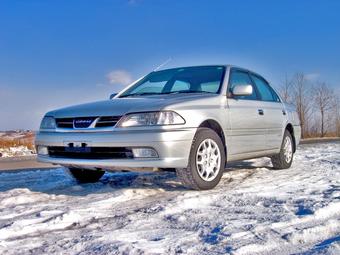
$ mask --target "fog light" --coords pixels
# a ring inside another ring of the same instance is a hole
[[[158,156],[157,152],[154,149],[150,148],[132,148],[133,156],[136,158],[157,158]]]
[[[38,146],[37,151],[39,156],[40,155],[48,155],[48,148],[45,146]]]

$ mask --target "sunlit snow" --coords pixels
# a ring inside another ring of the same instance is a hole
[[[0,173],[0,254],[45,254],[56,253],[79,254],[116,254],[120,253],[131,254],[217,254],[340,254],[340,143],[335,143],[300,146],[290,170],[272,171],[269,159],[265,158],[241,162],[228,167],[220,184],[213,190],[201,192],[186,190],[177,180],[174,173],[106,173],[99,183],[79,185],[66,174],[62,168],[43,170]]]

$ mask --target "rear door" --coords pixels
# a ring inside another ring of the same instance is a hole
[[[259,75],[251,73],[250,75],[256,87],[261,99],[262,103],[263,116],[265,121],[266,129],[266,149],[275,149],[280,148],[281,144],[285,118],[285,111],[281,102],[275,91],[272,89],[267,81]]]
[[[262,102],[259,101],[259,97],[250,77],[248,71],[232,68],[230,72],[228,88],[228,95],[227,106],[230,123],[230,129],[227,134],[229,138],[228,154],[233,155],[255,152],[263,150],[266,148],[265,143],[265,136],[266,126],[264,121],[264,117],[261,113]],[[253,85],[253,94],[249,96],[232,96],[231,94],[232,88],[238,85]]]

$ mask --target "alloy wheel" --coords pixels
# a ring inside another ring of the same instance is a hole
[[[208,138],[201,142],[201,143],[198,148],[196,155],[196,167],[200,177],[205,181],[211,181],[215,179],[218,174],[220,170],[221,157],[221,153],[219,148],[217,144],[214,140]]]
[[[291,161],[293,153],[292,145],[292,141],[291,141],[290,137],[287,136],[284,141],[283,151],[284,157],[286,162],[289,163]]]

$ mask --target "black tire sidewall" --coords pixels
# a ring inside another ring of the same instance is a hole
[[[293,139],[290,133],[286,130],[284,134],[283,139],[281,144],[280,153],[272,157],[272,159],[273,169],[278,170],[287,169],[291,167],[293,161],[294,153],[294,151],[292,157],[292,158],[290,162],[286,162],[284,154],[284,144],[286,137],[289,137],[291,139],[292,149],[293,151]]]
[[[282,160],[283,161],[286,168],[289,168],[291,165],[293,161],[293,155],[294,157],[293,148],[293,140],[291,134],[287,131],[286,130],[284,136],[283,141],[281,147],[280,156]],[[292,151],[292,156],[290,162],[287,162],[284,155],[284,144],[287,136],[288,137],[289,137],[291,143],[292,149],[291,147]]]
[[[220,138],[217,134],[217,133],[210,129],[206,128],[203,128],[198,130],[195,136],[193,145],[192,146],[190,153],[189,162],[189,167],[192,173],[195,182],[199,188],[200,189],[205,190],[214,188],[219,182],[223,174],[225,166],[225,152],[224,147]],[[215,141],[219,148],[221,156],[219,173],[218,174],[213,181],[206,181],[201,178],[198,172],[196,165],[196,155],[199,145],[206,139],[211,139]]]

